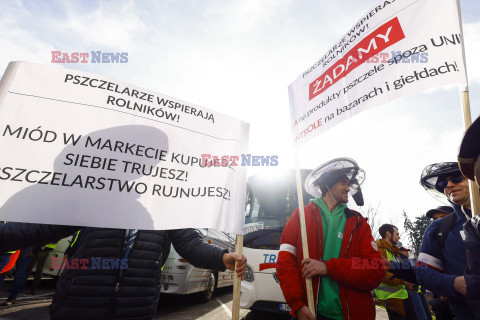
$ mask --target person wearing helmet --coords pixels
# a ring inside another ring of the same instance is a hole
[[[291,315],[299,319],[375,319],[375,306],[371,291],[379,285],[385,273],[381,257],[366,219],[359,213],[347,207],[349,193],[358,205],[364,205],[360,187],[365,175],[352,158],[337,158],[326,163],[311,172],[305,182],[305,190],[315,198],[304,207],[310,259],[304,259],[301,238],[299,208],[295,210],[284,229],[276,265],[278,279],[284,296],[291,309]],[[305,279],[312,278],[316,315],[312,314],[308,308]]]
[[[480,216],[476,215],[464,225],[465,237],[465,241],[467,249],[467,260],[468,264],[464,275],[466,283],[466,297],[467,303],[472,311],[479,320],[480,318]],[[475,182],[480,189],[480,146],[479,142],[480,132],[480,116],[468,129],[462,141],[458,157],[459,166],[463,175],[467,178]],[[480,211],[480,208],[475,209]]]
[[[449,214],[454,212],[453,208],[450,206],[438,206],[437,208],[431,209],[427,211],[426,216],[434,221],[442,218]]]
[[[464,238],[463,226],[471,217],[470,193],[467,179],[463,177],[456,162],[445,162],[429,165],[422,172],[420,183],[431,195],[444,202],[448,201],[454,210],[453,213],[431,223],[425,231],[415,271],[419,282],[422,286],[441,296],[447,297],[452,311],[457,319],[476,319],[465,301],[466,285],[463,274],[467,264],[465,253],[466,249]]]

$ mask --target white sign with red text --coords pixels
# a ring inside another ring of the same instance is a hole
[[[462,54],[463,42],[457,8],[456,0],[398,0],[394,1],[382,1],[365,15],[336,43],[316,62],[294,81],[289,87],[291,130],[294,145],[301,145],[319,133],[360,112],[405,95],[422,90],[451,83],[466,84],[466,72]]]
[[[201,154],[220,154],[239,155],[244,153],[248,137],[248,124],[218,112],[96,74],[59,67],[22,62],[11,62],[0,83],[0,196],[0,219],[8,221],[135,229],[212,228],[235,234],[243,234],[246,167],[237,165],[202,165]]]

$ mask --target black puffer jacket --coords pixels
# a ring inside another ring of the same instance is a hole
[[[53,320],[81,319],[98,320],[111,319],[136,320],[151,319],[156,309],[160,290],[160,279],[162,250],[169,247],[171,241],[176,251],[195,266],[215,270],[225,270],[221,256],[227,251],[204,243],[198,233],[192,228],[166,231],[139,231],[128,259],[128,268],[122,271],[121,279],[119,268],[97,269],[87,268],[69,269],[65,270],[58,282],[55,295],[51,307],[51,316]],[[71,234],[80,228],[76,227],[12,223],[0,230],[0,251],[39,243],[53,242]],[[125,230],[88,228],[81,246],[70,259],[90,259],[99,257],[103,259],[123,259]]]

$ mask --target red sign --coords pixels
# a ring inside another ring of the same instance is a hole
[[[313,81],[309,86],[309,101],[323,92],[339,80],[343,78],[357,67],[375,55],[401,40],[405,37],[397,17],[395,17],[372,32],[333,65],[325,72]]]

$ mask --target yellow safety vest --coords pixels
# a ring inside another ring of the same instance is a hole
[[[53,250],[56,248],[57,244],[55,243],[56,244],[51,243],[50,244],[46,244],[45,247],[48,248],[52,249]]]
[[[77,231],[73,240],[70,245],[70,247],[73,247],[77,240],[80,233],[82,229],[81,229]]]
[[[406,289],[405,290],[405,285],[401,285],[393,286],[383,283],[381,283],[379,287],[377,287],[374,291],[379,300],[385,300],[393,298],[402,299],[407,299],[408,297],[408,293]],[[394,262],[399,262],[393,254],[391,254],[389,250],[386,250],[388,260]]]

